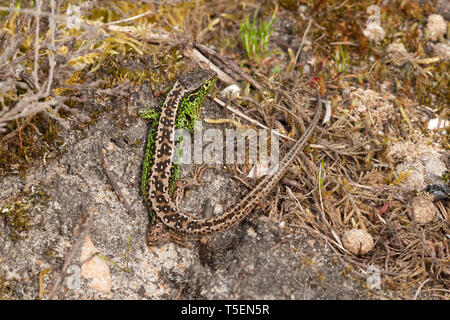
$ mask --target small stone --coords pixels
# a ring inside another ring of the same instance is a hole
[[[115,147],[115,144],[113,142],[109,142],[106,147],[107,150],[110,151],[114,151]]]
[[[253,228],[251,226],[249,229],[248,227],[247,234],[251,237],[256,237],[257,235],[257,234]]]
[[[412,54],[408,53],[406,49],[402,43],[392,43],[386,48],[387,56],[391,61],[393,64],[397,66],[401,66],[410,61],[415,57]]]
[[[364,36],[368,38],[369,40],[373,41],[378,42],[384,39],[385,36],[385,32],[383,28],[377,23],[371,23],[367,25],[367,27],[363,31]]]
[[[305,5],[300,5],[298,9],[300,12],[305,13],[306,13],[306,12],[308,9],[309,8]]]
[[[111,278],[108,266],[106,261],[96,256],[92,256],[97,252],[97,250],[90,239],[89,235],[87,235],[81,251],[80,261],[85,261],[82,265],[81,269],[81,273],[82,277],[90,279],[89,287],[95,290],[106,293],[111,290]]]
[[[233,84],[227,87],[222,91],[222,95],[226,97],[231,100],[233,100],[237,97],[239,96],[241,89],[237,85]]]
[[[450,61],[450,45],[443,43],[438,43],[434,45],[432,44],[433,51],[435,55],[439,56],[443,61]]]
[[[374,243],[372,236],[365,230],[355,228],[348,231],[343,235],[342,240],[344,246],[347,250],[356,255],[361,255],[365,254],[370,251],[373,247]]]
[[[411,208],[411,213],[414,219],[418,224],[422,225],[432,221],[435,215],[436,209],[434,204],[431,198],[425,197],[417,197],[412,200],[411,204],[412,210]]]
[[[437,14],[433,14],[428,17],[428,21],[426,29],[428,31],[429,37],[431,41],[435,41],[439,39],[439,37],[445,34],[447,29],[447,24],[443,17]]]

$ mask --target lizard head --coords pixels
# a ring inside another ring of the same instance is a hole
[[[217,75],[215,72],[208,70],[201,69],[199,70],[191,71],[184,74],[179,77],[177,81],[183,86],[186,92],[185,96],[183,100],[187,103],[191,105],[196,107],[200,105],[211,89],[217,79]]]
[[[214,84],[217,78],[217,74],[213,71],[202,69],[190,71],[182,75],[177,79],[183,86],[188,92],[194,92],[200,90],[204,90],[208,91]]]

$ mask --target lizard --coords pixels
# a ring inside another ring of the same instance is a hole
[[[154,225],[156,221],[157,217],[152,208],[149,198],[149,179],[155,158],[155,137],[164,103],[157,107],[143,107],[138,110],[138,115],[145,120],[153,120],[148,131],[144,159],[142,164],[141,185],[141,192],[143,196],[144,202],[148,210],[150,218],[150,225]],[[187,130],[192,133],[194,129],[195,122],[199,119],[199,107],[202,101],[198,101],[197,103],[184,103],[180,108],[177,115],[177,120],[175,125],[176,129]],[[171,169],[169,192],[172,197],[177,187],[177,181],[179,176],[180,164],[175,161]],[[178,151],[178,157],[181,158],[181,148]],[[217,80],[213,79],[213,82],[210,86],[211,88],[215,81]],[[182,137],[177,137],[180,142]]]
[[[171,239],[167,229],[177,236],[187,239],[195,239],[222,231],[231,227],[246,217],[259,202],[267,196],[284,175],[297,156],[301,151],[317,125],[321,114],[321,97],[317,89],[317,106],[315,114],[310,124],[303,134],[283,158],[279,165],[278,171],[273,175],[268,175],[250,192],[234,206],[219,215],[208,218],[195,218],[177,210],[177,206],[171,198],[169,190],[173,165],[172,161],[175,147],[175,125],[177,121],[177,114],[188,108],[198,108],[216,81],[217,76],[213,71],[205,70],[198,70],[189,72],[179,77],[166,97],[161,109],[159,121],[156,126],[154,141],[155,150],[152,162],[151,174],[146,174],[149,181],[145,182],[147,200],[159,221],[155,222],[151,228],[147,239],[149,246],[156,245]]]

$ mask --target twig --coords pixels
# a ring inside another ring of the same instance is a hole
[[[118,185],[117,181],[110,171],[107,164],[106,164],[103,153],[103,148],[101,142],[98,142],[97,145],[98,157],[99,157],[102,168],[110,183],[119,200],[125,208],[127,211],[129,216],[134,217],[136,216],[132,208],[131,208]]]
[[[104,23],[103,26],[107,26],[121,23],[126,22],[132,21],[150,14],[154,12],[150,10],[148,11],[143,13],[135,16],[119,20],[107,23]]]
[[[231,75],[235,78],[237,77],[245,80],[252,84],[257,90],[262,90],[262,85],[260,84],[241,69],[237,63],[232,60],[222,56],[213,50],[203,45],[198,43],[194,43],[194,47],[200,51],[204,55],[213,60],[216,60],[221,63],[221,67],[227,69]],[[240,79],[235,79],[238,80]]]
[[[217,103],[223,107],[225,107],[230,111],[241,117],[246,120],[258,126],[267,130],[271,130],[272,133],[277,135],[285,139],[296,142],[296,140],[292,138],[278,132],[279,131],[272,130],[266,126],[255,120],[249,117],[240,111],[230,106],[221,100],[217,98],[212,99]]]
[[[46,96],[50,95],[54,74],[54,70],[56,63],[54,58],[55,44],[55,1],[51,0],[51,14],[49,18],[50,36],[50,44],[51,46],[49,51],[48,49],[48,54],[49,70],[48,74],[47,85],[45,93],[45,97]]]
[[[75,254],[84,242],[87,235],[92,225],[93,221],[93,215],[91,210],[87,210],[82,216],[79,226],[76,233],[78,233],[78,237],[77,241],[73,245],[71,250],[67,256],[61,271],[55,280],[53,286],[48,295],[47,299],[50,300],[54,299],[55,296],[59,290],[62,282],[65,276],[66,271],[68,267],[74,258]]]
[[[183,55],[191,59],[195,62],[200,65],[202,64],[206,65],[206,68],[209,68],[215,72],[216,72],[220,80],[226,83],[231,84],[236,84],[236,81],[218,67],[211,61],[207,58],[199,51],[195,48],[194,48],[190,45],[186,45],[183,51]]]
[[[39,30],[41,10],[41,2],[42,1],[38,0],[36,2],[36,10],[35,25],[36,25],[35,29],[35,33],[34,54],[34,65],[32,75],[33,75],[34,85],[37,89],[39,91],[40,87],[38,77],[38,63],[39,41]]]
[[[303,36],[301,43],[297,52],[293,63],[291,72],[293,72],[295,70],[295,66],[297,62],[302,48],[307,34],[308,34],[310,27],[313,21],[314,20],[310,19],[307,27]]]
[[[427,282],[431,281],[432,280],[429,278],[427,279],[421,283],[414,296],[414,300],[417,300],[418,296],[419,296],[420,292],[423,287]]]
[[[291,179],[287,178],[282,178],[281,181],[282,184],[287,185],[296,189],[300,192],[306,193],[306,189],[303,187],[301,183],[296,180]]]
[[[341,42],[331,42],[330,45],[344,45],[355,46],[359,46],[359,44],[354,43],[347,41],[343,41]]]
[[[270,221],[273,216],[274,211],[276,213],[277,211],[280,198],[280,193],[281,189],[282,188],[278,187],[276,192],[275,199],[272,203],[271,206],[268,217]],[[278,218],[278,222],[281,222],[281,216],[282,212],[280,212],[280,214]]]

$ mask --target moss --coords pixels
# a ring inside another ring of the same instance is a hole
[[[129,37],[125,34],[112,32],[109,37],[90,43],[91,48],[95,50],[80,56],[71,57],[69,64],[77,69],[65,79],[60,79],[54,83],[63,83],[71,85],[82,85],[93,80],[106,80],[102,88],[112,88],[124,82],[131,82],[136,88],[146,81],[150,81],[153,88],[173,81],[183,67],[183,63],[178,62],[180,56],[179,52],[175,47],[165,52],[159,47],[146,44],[142,41]],[[0,176],[11,174],[25,175],[34,160],[47,158],[64,143],[60,133],[59,124],[38,114],[29,118],[24,118],[8,123],[5,134],[0,139]],[[145,5],[139,8],[135,4],[120,2],[111,7],[107,5],[90,9],[87,17],[94,20],[107,22],[120,19],[123,13],[135,10],[142,10],[147,11],[151,5]],[[57,96],[67,98],[64,103],[71,108],[86,108],[78,99],[70,99],[72,95],[79,97],[77,90],[62,85],[51,90]],[[84,129],[86,125],[91,125],[100,119],[103,112],[111,112],[111,107],[106,106],[100,108],[92,107],[88,112],[92,121],[85,123],[76,123],[75,129]],[[192,5],[180,5],[173,7],[164,7],[159,15],[163,15],[162,11],[167,12],[178,20],[185,17]],[[25,89],[18,87],[15,92],[2,94],[3,104],[8,107],[12,105],[26,93]],[[70,49],[69,53],[60,53],[70,57],[71,53],[88,44],[90,40],[77,38]],[[27,52],[32,48],[32,42],[27,38],[20,46],[20,51]],[[34,66],[34,61],[32,56],[22,62],[28,69],[32,70]],[[68,111],[60,109],[57,114],[62,118],[67,118],[71,116]],[[25,29],[13,28],[17,32],[25,32]],[[120,118],[116,124],[120,126],[124,123]],[[49,70],[43,66],[42,70],[45,75]],[[117,7],[124,12],[116,11]],[[74,31],[70,35],[75,36]]]
[[[448,75],[448,71],[450,68],[450,64],[447,62],[442,62],[431,69],[433,77],[429,77],[419,76],[415,84],[415,89],[417,93],[417,101],[421,104],[435,108],[439,111],[445,109],[447,105],[450,100],[450,94],[448,88],[449,84]]]
[[[41,209],[46,207],[50,198],[43,190],[31,188],[33,189],[26,191],[20,191],[14,196],[0,202],[0,216],[9,228],[9,238],[14,241],[20,240],[20,236],[22,232],[26,232],[31,229],[32,225],[33,214],[40,211]]]
[[[64,139],[60,135],[60,127],[52,120],[46,120],[39,114],[30,119],[21,119],[15,122],[10,122],[7,128],[10,135],[6,134],[2,139],[2,144],[0,144],[0,176],[13,173],[23,175],[25,175],[33,160],[38,159],[42,159],[52,153],[51,152],[59,147],[64,143]]]

